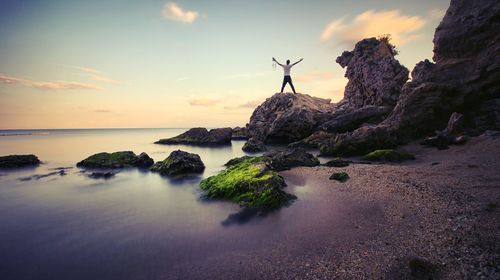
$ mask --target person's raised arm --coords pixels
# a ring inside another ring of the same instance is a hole
[[[302,60],[303,62],[303,58],[298,61],[292,64],[293,65],[295,65],[301,62]]]
[[[273,61],[277,63],[278,65],[282,66],[284,66],[280,63],[273,57]]]

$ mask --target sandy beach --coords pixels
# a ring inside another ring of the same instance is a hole
[[[500,138],[481,136],[462,146],[453,146],[446,150],[436,150],[417,145],[408,145],[402,149],[416,154],[417,160],[398,164],[353,164],[344,168],[319,167],[315,168],[297,168],[283,173],[284,177],[300,180],[305,177],[310,178],[318,188],[325,188],[324,199],[351,201],[352,213],[352,233],[361,232],[374,238],[339,246],[331,239],[332,261],[327,269],[324,264],[316,263],[311,270],[311,278],[322,278],[327,275],[348,279],[386,278],[399,279],[408,277],[410,259],[421,256],[436,265],[438,273],[443,279],[498,279],[499,247],[498,229],[499,225],[498,207],[500,180]],[[344,183],[328,180],[329,174],[339,170],[347,172],[351,178]],[[366,209],[366,205],[371,205],[372,209]]]
[[[190,262],[173,269],[165,279],[174,279],[182,275],[190,278],[245,279],[429,279],[422,275],[412,275],[409,263],[414,258],[424,259],[432,267],[434,279],[498,279],[499,241],[497,232],[499,224],[498,208],[500,180],[500,137],[481,136],[472,139],[464,145],[451,147],[447,150],[428,148],[415,144],[402,147],[402,149],[414,153],[418,159],[396,164],[352,164],[345,168],[317,167],[299,167],[282,173],[290,187],[299,198],[294,204],[278,215],[283,219],[288,219],[289,228],[277,227],[277,232],[270,232],[259,241],[259,245],[239,252],[228,251],[221,254],[214,254],[198,262]],[[345,183],[329,180],[331,173],[341,170],[347,172],[351,178]],[[256,241],[247,241],[243,235],[239,242],[252,244]]]

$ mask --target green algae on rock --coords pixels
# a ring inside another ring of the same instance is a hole
[[[151,171],[161,173],[159,174],[170,176],[174,176],[187,174],[194,173],[201,173],[204,171],[205,167],[199,155],[179,150],[175,150],[165,160],[156,162],[150,169]]]
[[[155,162],[145,153],[141,153],[138,157],[134,152],[130,151],[121,151],[119,152],[108,153],[106,152],[95,154],[77,163],[77,167],[94,168],[114,168],[137,167],[147,167],[151,166]]]
[[[345,172],[336,172],[332,174],[329,179],[332,180],[336,180],[340,182],[344,182],[348,180],[350,178],[349,175]]]
[[[207,197],[217,199],[223,199],[232,201],[246,207],[272,210],[286,204],[291,200],[296,198],[295,196],[285,192],[281,189],[287,185],[283,178],[276,172],[269,169],[265,163],[270,159],[267,157],[252,157],[243,160],[230,166],[225,170],[216,175],[203,180],[200,184],[201,189],[206,191]]]
[[[378,161],[390,161],[395,162],[409,160],[414,160],[415,156],[411,154],[404,152],[392,149],[385,149],[381,150],[376,150],[364,156],[363,159],[367,160]]]

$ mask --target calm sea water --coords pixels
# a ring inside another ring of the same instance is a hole
[[[201,179],[217,173],[229,159],[244,155],[241,149],[244,142],[234,140],[231,146],[212,148],[185,146],[168,146],[152,144],[157,139],[175,136],[185,129],[115,129],[105,130],[0,131],[0,155],[17,154],[35,154],[45,163],[36,168],[11,171],[0,170],[0,279],[170,279],[203,278],[214,271],[224,276],[227,269],[237,269],[237,265],[229,261],[253,257],[258,258],[268,255],[272,249],[289,242],[296,244],[294,240],[307,233],[314,240],[315,235],[328,233],[314,230],[312,220],[300,217],[321,216],[309,201],[315,200],[315,193],[305,188],[306,182],[289,183],[287,191],[296,194],[299,198],[295,203],[265,216],[247,220],[233,219],[231,215],[241,210],[237,205],[222,201],[210,202],[204,200],[198,185]],[[155,174],[131,169],[122,171],[109,181],[92,179],[79,172],[75,163],[97,152],[130,150],[136,153],[146,152],[156,161],[165,159],[176,148],[199,154],[207,167],[202,175],[179,180],[172,180]],[[58,167],[72,167],[65,176],[54,175],[28,180],[23,178],[51,173]],[[249,272],[248,278],[258,277]]]

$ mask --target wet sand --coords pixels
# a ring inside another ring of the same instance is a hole
[[[414,257],[423,258],[432,265],[435,277],[442,279],[499,279],[499,224],[498,206],[500,195],[500,137],[480,136],[461,146],[452,146],[447,150],[438,150],[417,145],[409,145],[401,148],[416,155],[417,160],[394,164],[355,164],[342,168],[318,167],[310,168],[304,167],[282,172],[292,192],[298,196],[298,200],[291,206],[263,218],[261,222],[279,222],[275,230],[258,236],[259,240],[248,240],[252,235],[242,236],[239,242],[249,244],[238,250],[228,250],[210,254],[206,258],[189,261],[172,268],[162,279],[363,279],[416,279],[411,274],[409,263]],[[329,180],[331,173],[344,170],[351,178],[345,183]],[[247,226],[261,221],[254,219]]]

